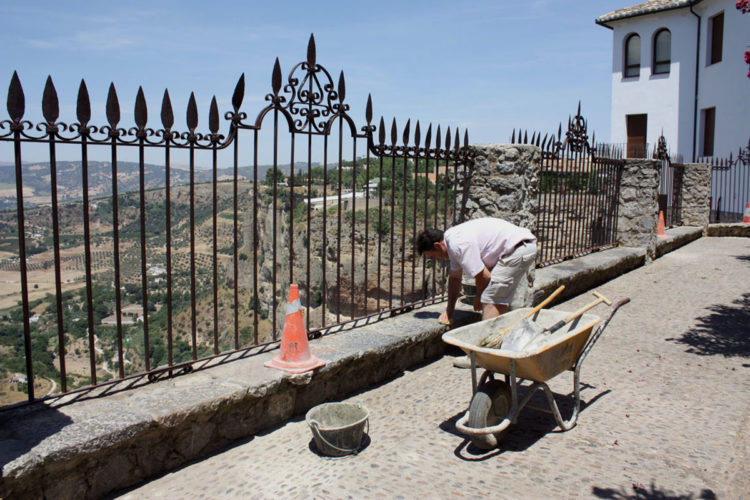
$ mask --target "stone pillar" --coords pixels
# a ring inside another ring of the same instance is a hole
[[[456,195],[459,203],[458,222],[483,217],[498,217],[534,231],[536,227],[538,212],[538,181],[541,164],[541,153],[539,148],[531,145],[483,144],[470,146],[476,152],[474,168],[465,176],[460,168]]]
[[[660,162],[656,160],[644,159],[626,159],[622,172],[618,204],[617,237],[621,246],[630,247],[645,247],[648,260],[653,260],[655,256],[656,242],[656,231],[658,219],[658,190],[660,167]]]
[[[456,186],[458,206],[457,221],[461,222],[482,217],[498,217],[535,232],[538,215],[538,182],[541,165],[541,152],[538,147],[530,145],[492,144],[471,145],[476,155],[473,169],[467,170],[459,168]],[[520,284],[511,304],[511,308],[523,307],[531,302],[531,296],[535,270],[531,269],[525,281]]]
[[[683,225],[688,226],[703,227],[705,233],[709,224],[710,210],[711,166],[707,164],[690,163],[683,166],[684,170],[681,195],[681,217]]]

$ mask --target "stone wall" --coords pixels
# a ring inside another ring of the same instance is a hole
[[[658,219],[658,190],[660,167],[660,162],[656,160],[642,159],[626,159],[623,166],[618,204],[617,236],[620,246],[645,248],[648,260],[654,260],[656,247],[656,230]]]
[[[707,228],[709,223],[710,207],[711,167],[709,164],[698,164],[693,163],[684,165],[684,169],[682,189],[682,224],[685,226],[693,226]]]
[[[538,147],[529,145],[489,144],[471,145],[476,155],[474,167],[464,176],[464,169],[459,169],[458,188],[457,196],[459,201],[458,221],[464,221],[481,217],[499,217],[518,225],[532,230],[536,227],[538,204],[538,181],[541,162],[541,153]]]

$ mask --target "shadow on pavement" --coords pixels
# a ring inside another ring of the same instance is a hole
[[[498,449],[490,450],[483,450],[476,447],[462,434],[456,428],[456,422],[463,416],[464,411],[439,424],[439,429],[464,439],[453,452],[457,457],[466,461],[483,461],[506,452],[520,452],[529,448],[546,435],[553,432],[562,432],[551,414],[527,407],[520,412],[516,423],[509,427]],[[575,400],[573,393],[565,395],[556,394],[555,399],[564,419],[571,417],[574,408]],[[587,401],[580,400],[579,422],[584,410],[611,391],[606,389]],[[548,404],[542,391],[537,391],[531,399],[530,405],[547,408]],[[594,387],[582,383],[581,390]],[[523,391],[519,395],[520,400],[523,396]],[[571,432],[575,431],[574,427]]]
[[[723,304],[714,305],[710,309],[711,313],[707,315],[696,319],[696,326],[678,338],[670,338],[666,341],[688,344],[687,352],[702,355],[722,355],[726,357],[741,357],[750,358],[750,337],[747,333],[750,322],[750,293],[745,293],[740,299],[736,300],[731,305]]]
[[[419,319],[437,319],[440,315],[442,313],[438,312],[423,311],[419,311],[415,313],[414,312],[414,316]]]
[[[594,487],[592,489],[592,494],[598,498],[618,500],[713,500],[717,498],[714,492],[709,489],[704,489],[698,494],[679,494],[666,490],[658,489],[653,482],[648,488],[641,483],[632,483],[632,491],[628,491],[624,488],[619,489]]]
[[[329,455],[320,451],[313,437],[308,444],[308,447],[310,451],[316,455],[321,458],[338,460],[343,459],[354,456],[362,452],[371,444],[371,440],[368,434],[365,433],[362,437],[362,439],[356,453],[352,453],[340,456],[335,456]]]

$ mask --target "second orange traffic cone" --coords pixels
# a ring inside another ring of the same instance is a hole
[[[659,217],[657,225],[657,236],[661,238],[666,238],[667,236],[665,230],[665,224],[663,211],[659,211]]]
[[[749,201],[746,205],[744,213],[743,222],[745,224],[750,224],[750,203]]]
[[[325,365],[325,361],[313,356],[310,351],[300,303],[298,285],[292,284],[290,288],[287,311],[282,337],[279,355],[270,361],[265,363],[266,367],[278,369],[293,373],[303,373]]]

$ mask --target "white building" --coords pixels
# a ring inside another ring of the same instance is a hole
[[[313,198],[310,201],[310,206],[313,211],[319,211],[324,207],[329,208],[337,206],[339,202],[339,195],[331,195],[333,196]],[[361,208],[364,208],[364,201],[366,193],[362,192],[349,192],[347,193],[342,193],[340,196],[343,211],[349,209],[349,205],[355,200],[363,200]]]
[[[613,31],[612,71],[611,138],[612,143],[627,143],[628,156],[641,156],[646,142],[652,150],[662,132],[672,155],[679,154],[687,162],[706,156],[725,157],[747,144],[750,137],[750,80],[743,52],[750,47],[750,14],[742,14],[735,6],[735,0],[652,0],[612,12],[597,18],[597,23]]]

